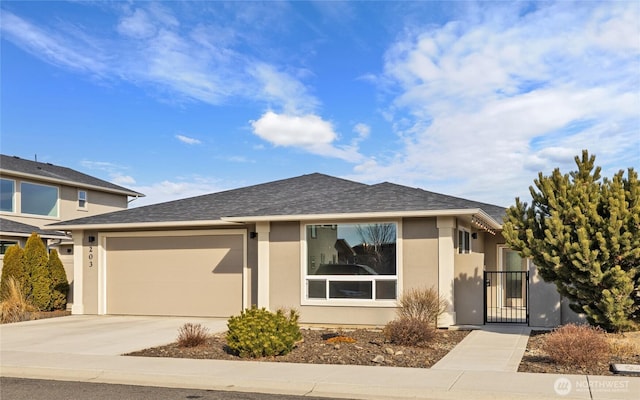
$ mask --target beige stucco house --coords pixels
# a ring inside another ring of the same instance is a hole
[[[307,324],[382,325],[394,318],[398,299],[407,288],[434,287],[450,304],[439,326],[509,322],[553,326],[565,321],[570,315],[553,286],[540,281],[534,267],[505,246],[500,231],[505,208],[389,183],[369,185],[316,173],[207,195],[50,224],[48,228],[67,232],[73,236],[75,264],[73,313],[229,317],[252,305],[269,308],[293,307],[299,310],[302,322]]]
[[[56,247],[65,266],[69,282],[73,281],[73,242],[70,232],[58,231],[46,228],[48,224],[126,209],[130,200],[142,196],[142,194],[65,167],[0,154],[0,272],[4,253],[9,246],[17,244],[24,247],[27,239],[33,232],[38,233],[49,249]]]

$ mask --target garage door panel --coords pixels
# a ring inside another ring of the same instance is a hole
[[[107,314],[168,315],[226,317],[238,313],[242,307],[243,235],[204,235],[200,236],[107,237]]]

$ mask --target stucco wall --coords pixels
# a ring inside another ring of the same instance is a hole
[[[487,271],[497,271],[498,267],[497,265],[498,263],[498,245],[506,243],[501,233],[496,233],[494,236],[488,233],[484,233],[484,249],[485,259],[484,263]]]
[[[270,308],[274,310],[280,307],[291,307],[300,309],[301,256],[300,251],[300,224],[297,222],[275,222],[271,224],[270,236],[270,271],[269,288],[270,296],[269,300]]]
[[[402,227],[402,255],[403,267],[401,271],[402,289],[406,290],[414,288],[428,288],[432,287],[437,289],[438,283],[438,232],[435,218],[408,218],[403,220]]]
[[[455,263],[454,294],[455,301],[456,321],[456,325],[482,325],[484,322],[484,293],[483,276],[484,254],[480,253],[471,253],[469,254],[455,254]]]

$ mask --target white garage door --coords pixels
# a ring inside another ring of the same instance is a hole
[[[227,317],[238,313],[242,310],[243,285],[242,274],[244,263],[243,234],[204,234],[184,236],[154,236],[106,237],[106,314],[183,316]]]

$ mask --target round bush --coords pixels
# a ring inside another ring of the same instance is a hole
[[[606,363],[610,356],[610,346],[605,332],[600,328],[587,325],[582,325],[568,324],[558,328],[546,336],[543,346],[543,349],[553,361],[561,365],[577,365],[583,367],[593,366],[602,363]]]
[[[428,345],[431,340],[433,340],[435,333],[432,323],[424,320],[413,318],[407,318],[406,317],[390,321],[385,327],[383,331],[385,337],[389,342],[401,345],[408,346],[423,347]]]
[[[298,324],[299,316],[295,310],[290,310],[287,316],[283,310],[273,313],[263,308],[254,308],[244,310],[239,316],[232,316],[228,321],[228,331],[226,336],[227,346],[233,353],[242,357],[250,357],[255,358],[259,357],[283,355],[290,352],[302,337]]]

